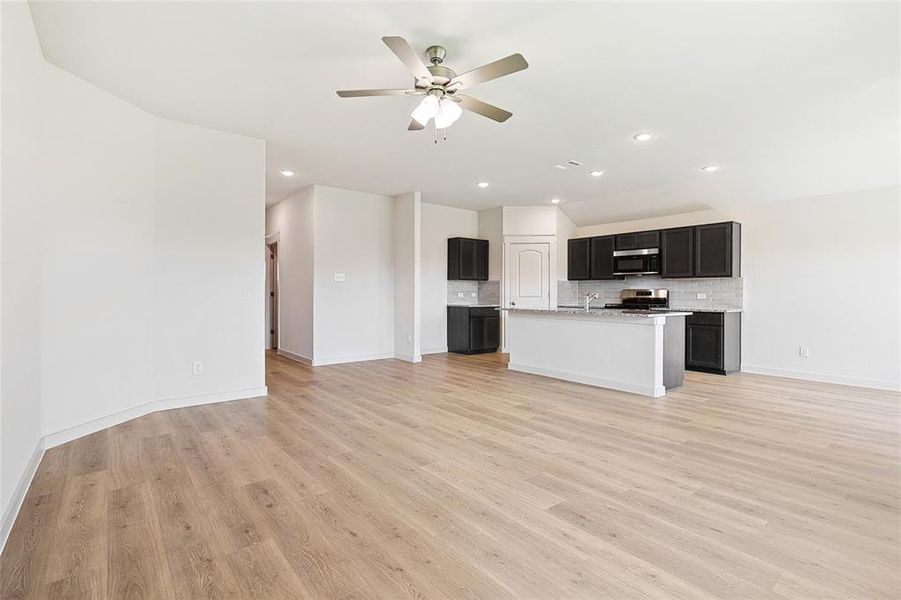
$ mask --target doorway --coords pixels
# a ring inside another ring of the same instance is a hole
[[[266,331],[267,349],[278,350],[278,318],[279,314],[278,307],[278,298],[279,300],[278,287],[279,274],[278,265],[278,241],[266,242]]]

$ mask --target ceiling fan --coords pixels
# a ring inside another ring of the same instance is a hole
[[[460,93],[478,84],[502,77],[526,69],[529,63],[519,54],[513,54],[459,75],[443,63],[447,50],[441,46],[430,46],[425,53],[431,65],[426,66],[404,37],[386,36],[381,39],[415,77],[412,89],[388,89],[338,90],[337,95],[342,98],[380,96],[425,96],[411,114],[412,120],[407,130],[422,130],[432,119],[436,129],[445,129],[454,123],[462,114],[462,108],[471,111],[502,123],[512,116],[510,112]]]

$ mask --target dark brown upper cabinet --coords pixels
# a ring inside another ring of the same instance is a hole
[[[740,277],[741,223],[725,222],[694,226],[568,240],[568,280],[590,280],[619,279],[623,277],[613,275],[613,250],[634,250],[646,248],[660,248],[660,277],[669,278]]]
[[[590,238],[590,258],[589,265],[590,275],[589,279],[593,280],[616,279],[620,277],[614,275],[614,262],[613,258],[614,244],[614,236],[597,237]]]
[[[615,237],[615,250],[630,250],[650,248],[655,248],[659,247],[660,241],[660,231],[654,231],[636,232],[632,233],[618,234]]]
[[[664,278],[686,278],[694,276],[694,227],[683,227],[660,231],[661,244],[660,248],[661,256],[660,276]]]
[[[588,280],[590,276],[590,246],[591,238],[568,239],[567,253],[567,277],[569,281]]]
[[[726,222],[698,226],[694,227],[694,247],[693,251],[694,277],[740,277],[741,273],[740,265],[741,225],[735,222]]]
[[[567,258],[567,277],[569,281],[590,280],[619,279],[623,277],[613,275],[613,255],[615,240],[615,235],[586,238],[568,239]]]
[[[487,281],[489,272],[488,263],[488,254],[489,244],[488,240],[458,237],[448,239],[447,268],[447,280],[464,280]]]

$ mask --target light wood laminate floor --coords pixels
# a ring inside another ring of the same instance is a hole
[[[156,413],[47,451],[0,560],[1,598],[537,598],[779,598],[899,598],[899,394],[741,374],[726,377],[689,373],[684,388],[657,400],[507,371],[496,356],[429,355],[420,366],[391,360],[312,368],[271,355],[266,358],[270,397]]]

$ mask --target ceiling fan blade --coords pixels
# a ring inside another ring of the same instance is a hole
[[[384,36],[382,40],[418,80],[423,80],[431,83],[433,80],[431,74],[418,55],[404,38],[396,36]]]
[[[498,122],[504,122],[512,116],[511,112],[504,110],[492,105],[468,96],[458,94],[453,96],[453,99],[459,102],[462,108],[466,109],[489,118]]]
[[[407,95],[412,90],[404,89],[364,89],[362,90],[339,90],[336,92],[338,96],[343,98],[360,97],[383,96],[400,96]]]
[[[458,90],[462,90],[478,84],[502,77],[525,69],[529,66],[521,54],[514,54],[507,57],[500,59],[457,76],[448,83],[447,87]]]
[[[425,126],[420,123],[416,120],[412,118],[411,122],[408,127],[408,131],[412,131],[421,130],[425,128]]]

